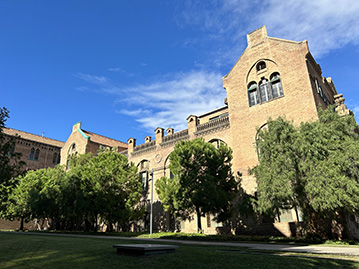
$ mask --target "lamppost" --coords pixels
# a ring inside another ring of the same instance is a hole
[[[153,180],[154,182],[153,177],[153,173],[154,171],[152,167],[152,170],[150,174],[151,178],[150,177],[151,185],[151,193],[150,210],[150,235],[152,235],[152,230],[153,214]]]

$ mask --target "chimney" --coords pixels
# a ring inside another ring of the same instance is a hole
[[[191,115],[187,118],[188,126],[188,133],[189,135],[192,134],[197,131],[198,120],[197,116]]]
[[[172,128],[168,128],[166,131],[167,135],[170,135],[174,133],[174,129]]]
[[[162,144],[162,139],[164,135],[164,129],[159,127],[155,129],[155,135],[156,145],[160,144],[161,142]]]
[[[136,139],[132,138],[129,138],[127,142],[128,142],[128,153],[132,153],[134,150],[135,145],[136,147]]]

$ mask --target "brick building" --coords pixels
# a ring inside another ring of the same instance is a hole
[[[202,137],[207,141],[214,144],[225,143],[233,149],[233,159],[232,168],[234,175],[243,174],[242,186],[247,193],[253,194],[256,189],[256,179],[247,172],[259,162],[255,145],[257,132],[261,128],[265,128],[268,118],[275,118],[283,116],[297,124],[308,121],[314,121],[318,119],[318,107],[325,108],[329,105],[337,105],[337,110],[341,113],[352,113],[345,107],[342,95],[338,95],[331,78],[323,78],[320,66],[316,62],[309,51],[307,41],[297,42],[267,36],[266,27],[264,26],[247,35],[248,46],[228,74],[223,77],[223,86],[227,93],[224,106],[199,116],[191,115],[187,118],[188,128],[177,132],[170,128],[165,133],[163,128],[158,127],[155,131],[155,140],[151,141],[151,136],[146,136],[144,144],[136,145],[136,139],[132,138],[128,140],[128,159],[137,164],[144,183],[149,180],[149,172],[153,170],[154,182],[163,176],[170,177],[168,158],[173,149],[176,142],[180,140],[191,140],[198,137]],[[274,223],[275,228],[286,235],[290,234],[290,222],[299,221],[293,211],[283,212],[281,218],[282,223]],[[160,207],[155,207],[154,216],[155,228],[167,228],[166,215],[160,211]],[[217,227],[222,225],[212,221],[212,215],[202,219],[202,225],[205,233],[215,233]],[[196,232],[196,216],[192,216],[194,220],[181,222],[181,230],[188,232]],[[159,203],[156,193],[154,193],[155,204]]]
[[[35,170],[49,167],[53,168],[59,163],[61,158],[60,155],[61,149],[64,144],[64,142],[42,136],[37,135],[22,131],[9,128],[3,128],[3,132],[6,139],[15,138],[15,146],[12,150],[13,152],[17,152],[22,154],[21,160],[26,163],[25,170]]]
[[[79,123],[74,124],[70,136],[64,144],[61,150],[61,165],[68,165],[69,156],[73,154],[79,154],[92,153],[95,157],[99,149],[110,148],[117,148],[117,151],[120,152],[127,149],[127,144],[123,142],[113,139],[91,132],[81,129],[81,122],[77,122]]]
[[[304,122],[318,120],[318,107],[325,108],[330,105],[335,105],[338,113],[343,114],[353,113],[345,107],[343,95],[338,95],[332,79],[323,77],[321,69],[314,59],[309,50],[307,41],[296,42],[267,36],[266,28],[263,26],[247,35],[247,47],[229,73],[223,77],[223,86],[227,93],[227,97],[224,102],[224,106],[202,115],[190,115],[187,119],[188,128],[177,132],[171,128],[166,129],[159,127],[154,131],[154,141],[151,135],[146,136],[143,144],[137,145],[135,138],[129,138],[126,143],[109,138],[81,129],[81,122],[76,123],[73,127],[71,134],[65,143],[58,141],[17,131],[22,138],[17,138],[16,150],[22,152],[29,169],[36,169],[55,165],[55,153],[61,156],[61,164],[66,165],[70,154],[81,154],[91,152],[96,156],[98,149],[117,147],[118,151],[128,156],[129,161],[134,162],[137,166],[144,185],[148,187],[147,196],[144,201],[149,205],[151,186],[149,186],[150,172],[153,171],[154,182],[163,176],[171,177],[168,158],[176,143],[181,140],[190,140],[200,137],[216,146],[223,142],[233,149],[232,170],[235,176],[242,174],[242,186],[247,193],[252,194],[256,191],[256,180],[248,171],[258,163],[258,157],[255,145],[258,130],[266,127],[267,119],[283,116],[297,124]],[[154,190],[154,230],[160,230],[169,228],[169,216],[162,209],[157,195]],[[270,225],[283,234],[290,235],[290,227],[292,222],[300,221],[295,213],[290,211],[282,211],[281,221]],[[202,226],[205,233],[215,233],[221,225],[213,221],[213,216],[208,216],[202,219]],[[189,221],[182,221],[179,228],[185,232],[197,232],[197,227],[196,215]],[[148,213],[139,225],[148,228]],[[16,130],[10,129],[5,129],[8,135],[14,135]],[[32,155],[33,160],[29,160]]]
[[[11,150],[14,152],[21,153],[21,161],[24,161],[26,165],[25,164],[24,170],[35,170],[45,168],[53,168],[60,163],[61,155],[61,149],[64,144],[64,142],[49,138],[18,130],[6,127],[2,129],[6,141],[7,140],[14,139],[14,148]],[[11,230],[20,228],[20,221],[15,220],[11,221],[0,219],[0,229]],[[35,222],[24,223],[24,229],[34,229]]]

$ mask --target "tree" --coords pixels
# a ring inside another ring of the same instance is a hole
[[[201,138],[190,141],[181,141],[176,144],[174,150],[170,155],[170,170],[175,176],[172,183],[167,190],[163,186],[163,180],[155,186],[167,208],[172,207],[185,218],[190,214],[196,212],[197,216],[197,226],[199,231],[202,230],[201,223],[201,217],[208,213],[217,214],[217,220],[222,221],[229,218],[230,214],[230,203],[234,197],[237,190],[237,183],[232,175],[230,163],[232,159],[232,151],[225,145],[221,145],[218,150],[211,144],[206,142]]]
[[[15,153],[13,150],[15,146],[15,142],[14,139],[6,139],[3,133],[3,129],[6,121],[9,117],[9,111],[4,107],[0,109],[0,216],[6,217],[6,206],[9,194],[17,182],[13,179],[19,175],[23,172],[24,161],[20,161],[21,155],[20,153]]]
[[[144,211],[138,204],[142,195],[142,185],[137,173],[137,168],[133,163],[129,163],[125,156],[113,150],[104,150],[95,157],[89,160],[82,174],[82,179],[91,185],[85,193],[85,197],[94,209],[94,216],[100,215],[106,223],[109,231],[113,230],[113,224],[118,223],[121,228],[126,229],[130,221],[139,217]]]
[[[258,184],[256,210],[262,213],[278,213],[278,209],[299,206],[304,213],[308,226],[316,232],[325,236],[334,236],[329,229],[332,219],[345,226],[345,219],[347,215],[358,213],[359,209],[359,144],[358,127],[353,117],[348,115],[341,117],[331,109],[319,112],[319,121],[303,123],[298,127],[282,118],[268,121],[268,130],[259,133],[257,144],[260,154],[260,162],[253,170],[256,176]],[[322,229],[324,222],[328,222],[328,226]]]
[[[21,231],[23,228],[23,222],[36,218],[43,219],[49,218],[53,221],[60,220],[62,216],[60,210],[60,203],[59,196],[61,195],[60,184],[64,177],[64,171],[59,167],[55,168],[41,169],[33,171],[28,171],[25,175],[17,177],[17,184],[13,189],[9,196],[9,200],[7,204],[7,214],[8,218],[16,218],[21,220],[20,227]]]

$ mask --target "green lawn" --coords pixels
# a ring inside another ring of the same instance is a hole
[[[229,247],[188,245],[177,244],[181,247],[175,253],[141,257],[118,255],[112,247],[113,244],[130,243],[148,243],[148,241],[131,241],[120,239],[83,238],[75,237],[62,237],[47,235],[32,235],[24,233],[0,233],[0,268],[114,268],[164,268],[168,269],[175,268],[195,269],[206,268],[304,268],[312,267],[319,268],[359,268],[359,264],[353,261],[334,259],[324,259],[312,257],[291,257],[279,256],[271,254],[261,254],[241,248]],[[236,251],[246,251],[247,253],[234,252]],[[231,252],[225,252],[222,250],[231,250]]]

